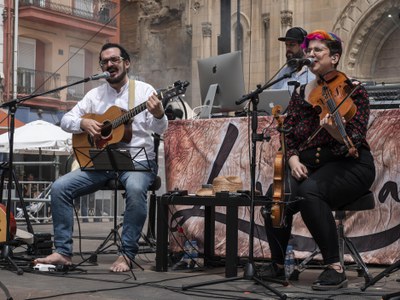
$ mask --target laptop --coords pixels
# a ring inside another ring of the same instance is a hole
[[[261,114],[264,113],[267,115],[272,115],[272,108],[277,105],[281,105],[283,114],[286,110],[288,105],[291,97],[291,95],[288,90],[268,89],[262,92],[259,96],[258,110]]]

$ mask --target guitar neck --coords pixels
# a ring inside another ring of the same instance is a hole
[[[114,129],[127,122],[131,119],[138,114],[142,112],[147,108],[146,105],[147,101],[146,101],[141,104],[137,106],[125,113],[120,116],[114,120],[113,120],[112,124],[112,128]]]
[[[147,107],[146,108],[147,101],[144,102],[125,113],[120,116],[112,121],[112,128],[114,129],[125,123],[131,119],[138,114],[144,111]],[[170,90],[168,90],[164,92],[158,92],[157,95],[160,101],[164,102],[171,98],[172,97],[180,94],[184,91],[183,89],[179,90],[178,91],[178,86],[176,86]]]

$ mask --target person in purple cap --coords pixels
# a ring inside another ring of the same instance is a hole
[[[274,80],[280,78],[286,74],[291,74],[291,76],[280,81],[276,83],[269,88],[273,89],[283,89],[287,90],[292,94],[294,87],[301,84],[305,84],[315,79],[315,75],[309,71],[306,66],[299,66],[295,59],[299,59],[304,58],[305,54],[301,46],[307,34],[305,30],[300,27],[294,27],[289,29],[286,33],[285,37],[279,37],[278,40],[282,42],[285,42],[286,50],[287,65],[274,77]]]

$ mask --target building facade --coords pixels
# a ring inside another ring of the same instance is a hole
[[[397,0],[340,0],[336,1],[320,0],[255,0],[251,1],[229,0],[165,0],[161,1],[133,1],[139,10],[135,12],[138,19],[134,29],[136,33],[136,40],[125,39],[121,34],[121,41],[136,44],[131,46],[136,58],[135,71],[158,88],[179,79],[189,80],[191,84],[185,99],[194,107],[201,105],[197,60],[240,49],[243,53],[243,66],[246,91],[254,90],[258,84],[265,84],[286,61],[284,43],[278,41],[278,37],[284,36],[288,29],[295,26],[301,27],[309,32],[320,28],[335,33],[343,39],[344,52],[339,67],[345,73],[364,82],[389,83],[400,83],[400,62],[396,57],[400,47],[400,9]],[[127,26],[121,26],[121,33],[129,30]],[[128,22],[122,16],[121,24]]]
[[[245,88],[247,92],[255,89],[257,85],[266,83],[286,61],[284,43],[278,41],[278,37],[283,36],[290,27],[299,26],[308,31],[320,29],[334,32],[343,39],[344,51],[339,68],[347,74],[364,82],[377,83],[400,83],[400,62],[396,57],[400,47],[400,10],[397,0],[340,0],[336,1],[320,0],[254,0],[250,1],[230,0],[69,0],[2,0],[3,31],[1,89],[3,102],[19,97],[43,93],[78,81],[90,75],[100,72],[97,55],[102,44],[108,41],[120,42],[126,47],[132,58],[132,76],[146,81],[158,88],[164,88],[179,80],[186,80],[191,83],[184,98],[192,108],[202,105],[197,64],[199,59],[237,50],[242,51]],[[87,82],[25,101],[17,113],[25,123],[41,118],[56,124],[62,114],[69,109],[92,87],[99,82]]]
[[[5,0],[3,11],[3,71],[4,77],[2,89],[3,93],[2,102],[7,102],[13,99],[22,99],[36,96],[20,103],[16,116],[25,123],[40,119],[54,123],[58,123],[63,113],[69,109],[91,88],[98,83],[89,81],[84,83],[74,84],[93,74],[101,72],[98,63],[98,53],[101,46],[105,41],[119,41],[119,1],[89,0],[64,0],[60,1],[46,0],[21,0],[15,1]]]

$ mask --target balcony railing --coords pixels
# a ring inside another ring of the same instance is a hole
[[[36,70],[24,68],[17,68],[17,92],[19,95],[38,94],[58,88],[61,86],[61,82],[60,73],[41,72]],[[101,85],[104,81],[90,81],[85,83],[80,83],[67,88],[67,100],[73,100],[78,101],[82,99],[85,94],[91,89]],[[80,81],[85,78],[77,76],[66,76],[67,85]],[[50,93],[45,95],[50,98],[60,99],[60,91]]]
[[[71,2],[70,6],[61,4],[47,0],[20,0],[19,3],[20,7],[24,7],[31,6],[40,8],[82,18],[88,20],[116,27],[116,19],[110,20],[116,13],[116,3],[110,1],[98,0],[81,0],[79,3],[83,6],[89,8],[87,9],[78,8],[73,6],[73,0]]]
[[[82,99],[85,93],[85,89],[84,84],[78,84],[67,88],[67,99],[69,100],[73,100],[78,101]],[[73,84],[71,83],[77,82],[85,78],[81,77],[75,76],[67,76],[67,84]]]
[[[91,81],[81,84],[74,85],[70,87],[68,87],[67,92],[67,100],[73,100],[78,101],[82,99],[83,97],[89,90],[102,84],[102,81]],[[85,78],[82,77],[74,76],[67,76],[67,83],[68,85],[81,80]]]
[[[37,94],[52,90],[60,86],[60,74],[40,71],[24,68],[17,68],[17,94]],[[47,94],[50,97],[60,99],[60,95],[59,91]]]

